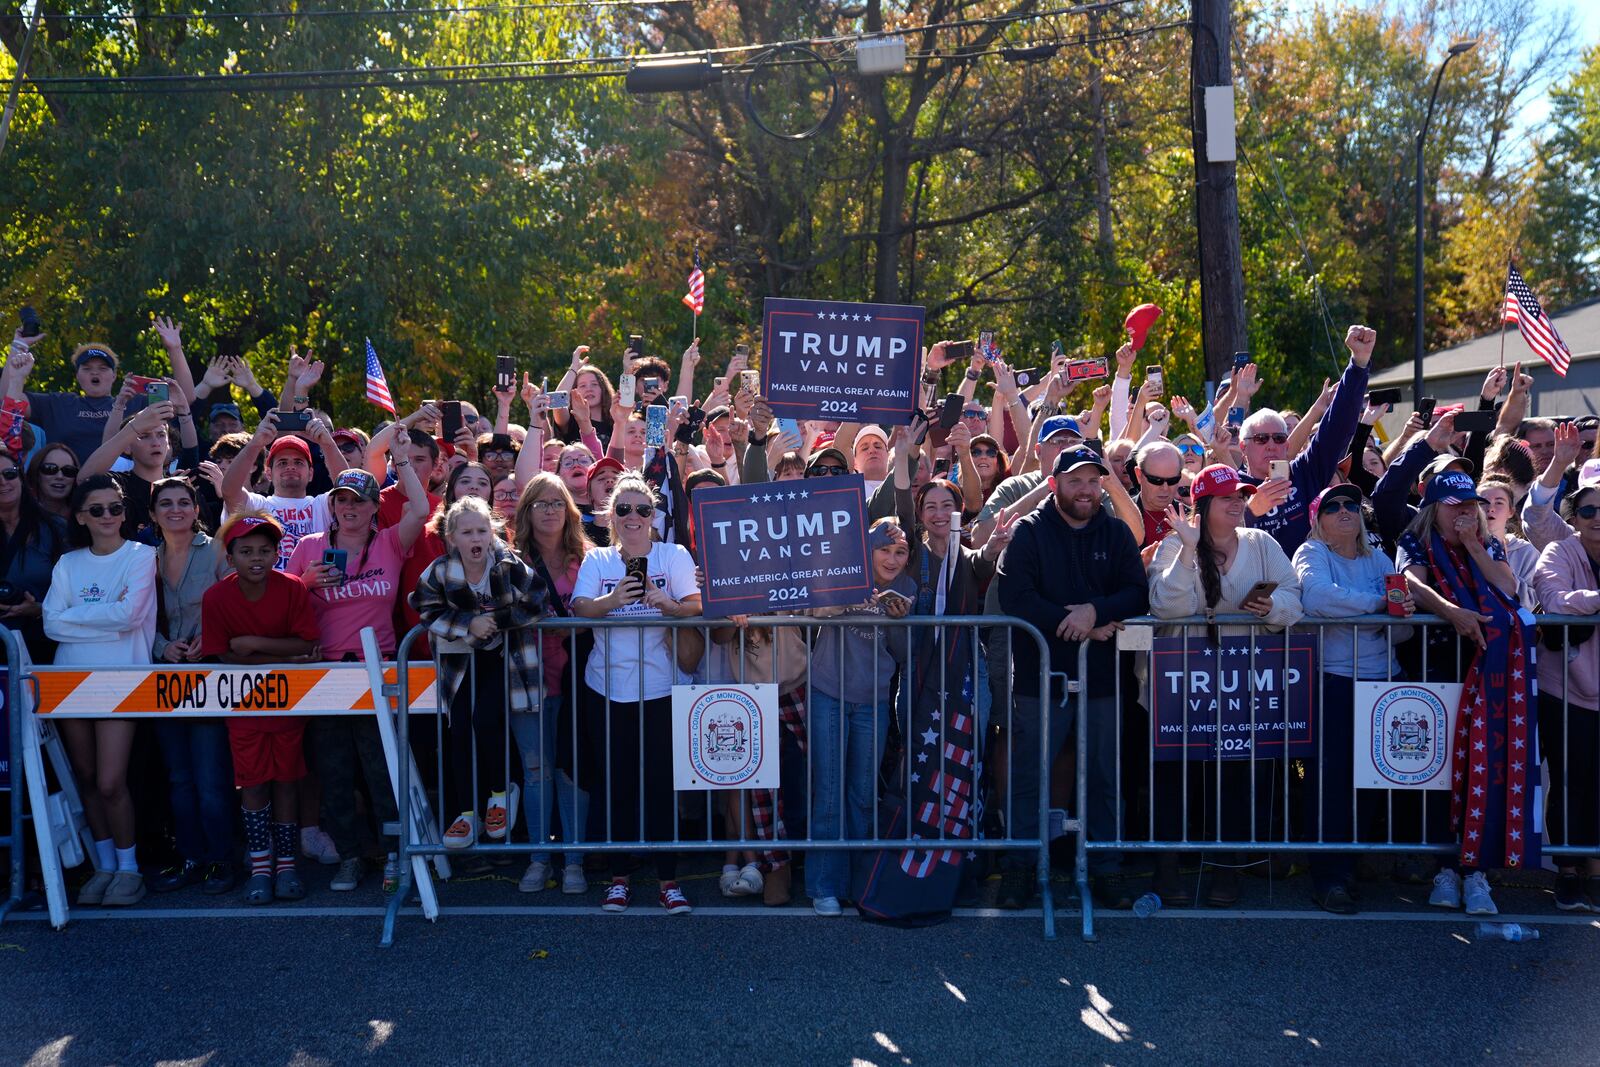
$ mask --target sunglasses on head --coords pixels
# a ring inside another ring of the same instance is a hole
[[[814,477],[844,475],[848,473],[847,468],[836,464],[819,464],[806,469],[806,477]]]
[[[624,517],[634,514],[643,519],[649,519],[655,512],[654,505],[644,504],[635,505],[625,503],[613,505],[613,515]]]
[[[1598,514],[1600,514],[1600,505],[1595,505],[1591,504],[1578,506],[1574,512],[1577,517],[1587,520],[1592,519]]]
[[[1202,445],[1187,443],[1182,443],[1177,446],[1182,454],[1189,455],[1203,456],[1206,448]]]
[[[1182,478],[1181,474],[1169,477],[1156,476],[1141,468],[1140,470],[1145,480],[1153,485],[1160,486],[1168,486],[1177,485],[1181,482]]]
[[[87,506],[83,510],[92,517],[98,519],[108,514],[114,517],[123,516],[126,507],[121,503],[114,503],[109,505],[98,504]]]
[[[71,465],[63,465],[47,462],[42,464],[39,469],[42,475],[49,476],[63,475],[75,479],[79,472],[79,467]]]
[[[1263,433],[1248,435],[1246,439],[1258,445],[1263,445],[1269,442],[1280,444],[1284,444],[1287,442],[1289,435],[1283,432],[1271,433]]]
[[[1358,501],[1343,499],[1332,499],[1321,505],[1320,512],[1327,514],[1336,514],[1347,511],[1353,513],[1359,513],[1361,506]]]

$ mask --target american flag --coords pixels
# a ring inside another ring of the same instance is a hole
[[[702,314],[704,306],[704,285],[705,279],[698,250],[694,254],[694,264],[687,280],[688,292],[682,297],[682,302],[689,307],[696,317]]]
[[[1565,377],[1570,365],[1571,353],[1513,262],[1508,265],[1509,270],[1503,318],[1506,323],[1517,323],[1520,332],[1530,347],[1546,361],[1558,375]]]
[[[366,339],[366,399],[394,415],[396,411],[379,359],[370,339]]]

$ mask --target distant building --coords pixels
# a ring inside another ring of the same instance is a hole
[[[1523,340],[1514,324],[1505,330],[1504,359],[1508,368],[1520,361],[1534,381],[1529,415],[1541,416],[1600,414],[1600,298],[1553,313],[1551,318],[1573,355],[1567,377],[1559,377]],[[1440,405],[1464,403],[1473,408],[1487,372],[1500,364],[1501,339],[1498,331],[1427,355],[1424,359],[1424,396],[1434,396]],[[1373,375],[1368,388],[1403,387],[1408,393],[1413,377],[1413,363],[1409,360]],[[1395,408],[1402,421],[1414,407],[1409,397]],[[1396,430],[1401,422],[1392,414],[1384,422]]]

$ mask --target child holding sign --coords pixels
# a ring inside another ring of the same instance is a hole
[[[283,528],[264,512],[232,516],[219,532],[233,573],[208,589],[202,600],[201,655],[233,665],[317,661],[319,633],[307,590],[299,578],[275,569]],[[295,867],[299,832],[295,784],[307,775],[303,751],[305,718],[280,715],[226,719],[236,784],[240,788],[250,872],[245,899],[253,904],[303,899],[306,890]]]

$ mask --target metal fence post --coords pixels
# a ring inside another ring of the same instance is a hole
[[[8,628],[0,626],[0,639],[4,642],[7,671],[4,709],[7,718],[10,808],[10,825],[8,834],[0,842],[10,852],[10,887],[8,897],[0,906],[0,923],[21,902],[24,890],[25,874],[25,847],[24,828],[27,791],[23,784],[21,687],[22,659],[17,635]]]

